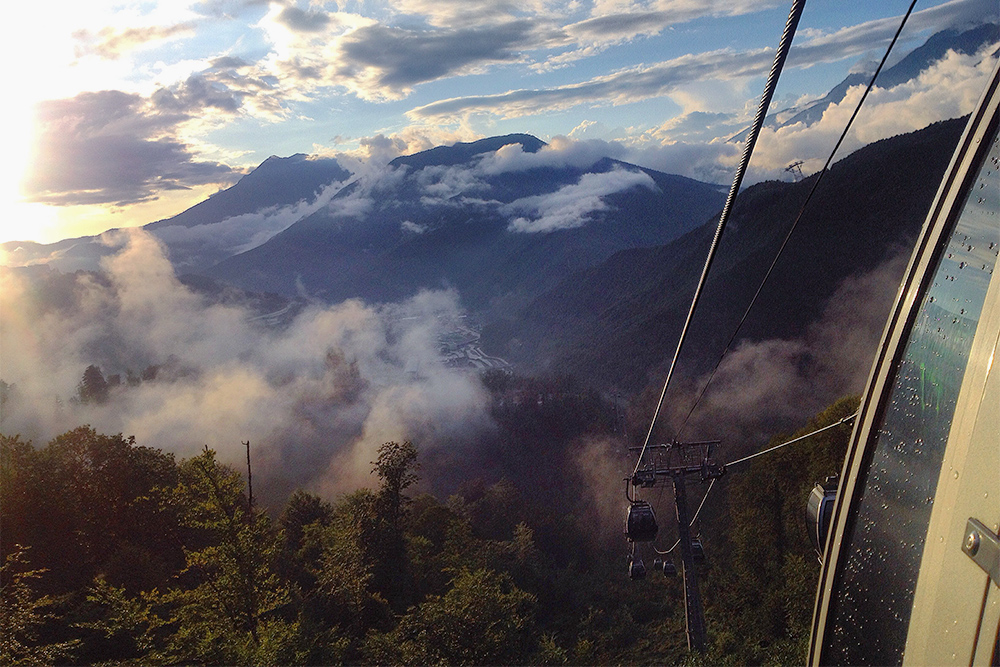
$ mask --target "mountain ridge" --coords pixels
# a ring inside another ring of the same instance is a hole
[[[172,217],[147,224],[143,228],[153,231],[169,226],[191,227],[220,221],[226,218],[254,212],[274,206],[292,205],[304,200],[313,201],[322,188],[334,182],[347,180],[351,174],[332,158],[313,158],[301,152],[287,157],[270,156],[231,187],[220,191],[201,202]]]
[[[1000,40],[1000,23],[983,23],[967,30],[947,29],[935,33],[922,44],[905,55],[899,61],[880,72],[876,85],[884,89],[892,88],[914,79],[923,71],[945,56],[949,50],[968,55],[977,51],[985,45]],[[768,115],[766,125],[773,129],[793,126],[799,122],[808,126],[820,120],[826,109],[843,101],[849,89],[859,85],[866,86],[871,78],[872,72],[855,72],[850,74],[822,97],[809,103],[802,110],[787,109]],[[728,142],[743,141],[748,132],[747,128],[730,137]],[[784,120],[778,118],[794,111],[793,115]]]
[[[354,297],[375,301],[389,301],[407,297],[422,288],[458,287],[467,306],[474,310],[489,309],[512,298],[520,300],[551,284],[567,271],[585,267],[624,247],[658,244],[699,224],[723,201],[719,187],[603,157],[584,168],[557,154],[533,157],[545,144],[531,135],[507,135],[448,147],[440,147],[394,160],[376,181],[353,181],[331,200],[330,206],[302,219],[259,246],[218,263],[207,274],[246,289],[276,291],[291,295],[302,289],[329,302]],[[562,227],[544,228],[546,206],[558,207],[568,199],[575,207],[560,219]],[[496,151],[512,143],[521,144],[521,162],[504,163]]]
[[[833,294],[844,280],[871,272],[908,245],[918,232],[965,121],[956,119],[933,124],[926,129],[875,142],[836,162],[821,185],[736,342],[799,337],[822,316]],[[538,297],[513,319],[494,323],[483,331],[484,350],[522,365],[565,372],[593,379],[599,386],[638,390],[645,384],[650,370],[664,364],[673,349],[718,218],[661,247],[622,250],[598,265],[569,276],[556,287]],[[817,176],[796,183],[766,182],[748,187],[739,197],[693,325],[684,359],[694,373],[704,373],[725,344]],[[885,293],[879,303],[862,305],[887,309],[894,294]]]

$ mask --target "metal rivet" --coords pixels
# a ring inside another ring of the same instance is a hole
[[[967,535],[965,546],[967,552],[972,556],[977,554],[981,540],[979,533],[976,531],[972,531]]]

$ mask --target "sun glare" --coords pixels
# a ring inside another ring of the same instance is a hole
[[[5,158],[0,164],[0,242],[17,240],[51,242],[64,238],[102,232],[95,218],[96,207],[58,207],[25,201],[22,186],[32,156],[34,107],[40,101],[73,97],[81,91],[124,88],[131,66],[127,59],[103,59],[81,56],[76,50],[75,32],[82,29],[98,29],[133,16],[114,3],[100,0],[86,3],[58,2],[54,5],[37,3],[15,3],[5,10],[5,24],[0,41],[0,55],[5,63],[20,63],[8,69],[9,89],[18,92],[6,98],[0,112],[0,122],[5,129]],[[110,217],[103,226],[110,227],[121,222]],[[76,213],[83,213],[82,219],[76,220]]]

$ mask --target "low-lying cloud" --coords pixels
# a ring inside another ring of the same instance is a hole
[[[29,438],[40,444],[77,425],[90,424],[100,432],[134,434],[139,443],[189,457],[208,444],[225,462],[240,463],[240,441],[250,440],[266,493],[278,500],[293,487],[304,487],[328,496],[371,483],[370,462],[382,441],[409,439],[425,449],[456,442],[464,434],[488,426],[487,400],[477,376],[444,366],[437,348],[437,338],[460,313],[453,292],[423,292],[403,303],[375,308],[355,300],[332,306],[310,305],[283,329],[265,328],[243,307],[209,303],[180,284],[155,237],[138,231],[120,237],[121,250],[104,262],[106,279],[92,274],[60,275],[64,302],[45,301],[33,285],[12,271],[3,272],[1,340],[4,352],[0,377],[11,386],[3,413],[2,432]],[[90,363],[121,379],[102,403],[74,399],[83,371]]]
[[[264,243],[299,220],[325,207],[330,207],[332,198],[346,184],[338,180],[324,187],[312,201],[302,200],[292,205],[271,207],[254,212],[230,217],[217,222],[191,226],[171,225],[157,227],[151,232],[171,248],[170,257],[177,272],[202,270],[227,257],[250,250]],[[345,214],[357,215],[366,210],[366,205],[353,199],[345,199],[340,208]]]
[[[803,337],[795,339],[775,339],[741,343],[723,359],[709,388],[683,429],[683,436],[723,438],[726,446],[721,458],[731,460],[766,441],[776,430],[800,427],[803,415],[814,415],[839,398],[863,391],[890,307],[909,255],[901,251],[867,274],[847,278],[831,297],[820,319],[810,326]],[[676,427],[682,424],[699,388],[708,380],[707,376],[698,379],[671,401],[671,422]]]
[[[616,158],[624,154],[624,149],[616,144],[599,140],[576,140],[561,136],[556,136],[535,152],[526,152],[520,143],[507,144],[496,151],[483,156],[478,168],[488,175],[512,172],[517,172],[540,168],[553,168],[572,167],[585,170],[606,157]]]
[[[617,168],[607,172],[583,174],[576,184],[563,186],[553,193],[522,198],[504,206],[502,210],[507,213],[521,212],[527,214],[513,219],[508,227],[509,231],[535,233],[582,227],[589,222],[593,213],[607,209],[608,205],[603,198],[609,195],[639,186],[655,189],[656,185],[649,175],[642,171]]]
[[[882,139],[921,129],[935,122],[965,115],[973,110],[996,63],[996,58],[990,56],[1000,45],[993,43],[978,53],[965,55],[951,51],[912,80],[889,89],[874,87],[838,154],[841,158],[866,145]],[[802,160],[804,173],[818,171],[846,125],[864,91],[863,85],[850,88],[843,101],[827,108],[820,121],[807,126],[801,123],[775,129],[763,128],[753,157],[751,178],[755,181],[770,178],[781,178],[785,167],[793,161]]]
[[[326,207],[330,216],[362,218],[381,198],[380,193],[396,194],[414,187],[422,206],[482,206],[494,208],[511,221],[507,229],[512,232],[542,233],[583,226],[592,219],[592,214],[609,208],[604,197],[639,186],[655,189],[654,180],[642,170],[620,166],[597,173],[584,173],[573,183],[557,188],[553,192],[525,197],[505,203],[499,200],[489,179],[503,174],[542,170],[572,169],[582,171],[593,167],[598,161],[626,152],[622,146],[599,140],[578,141],[559,136],[533,152],[525,151],[522,144],[515,142],[477,156],[468,162],[455,165],[431,165],[415,168],[408,165],[389,165],[379,168],[370,161],[346,194],[333,198]],[[410,220],[401,224],[405,232],[422,232],[428,229]]]

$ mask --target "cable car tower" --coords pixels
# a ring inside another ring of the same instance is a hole
[[[706,441],[683,443],[674,441],[670,443],[645,448],[657,453],[657,463],[651,467],[635,471],[632,476],[626,478],[626,495],[630,503],[626,520],[626,536],[630,542],[637,542],[654,540],[658,530],[651,507],[648,502],[635,499],[635,488],[650,488],[669,480],[673,488],[677,519],[678,541],[681,551],[688,646],[689,650],[703,652],[706,646],[706,626],[698,584],[696,562],[705,559],[700,541],[691,537],[691,520],[686,499],[686,480],[693,477],[703,482],[717,479],[725,474],[725,466],[712,460],[713,449],[721,441]],[[633,557],[630,567],[631,578],[642,578],[646,572],[641,560]],[[643,448],[629,448],[637,451]]]
[[[801,167],[804,161],[799,160],[791,163],[784,170],[792,175],[793,179],[796,183],[804,177]]]

